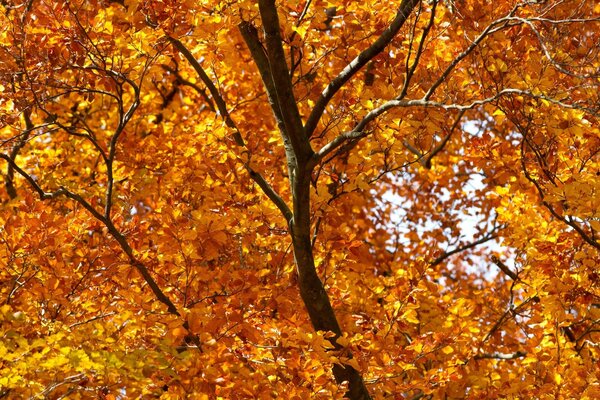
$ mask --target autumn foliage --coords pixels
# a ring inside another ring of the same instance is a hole
[[[445,0],[346,1],[2,0],[0,7],[0,266],[0,398],[81,399],[334,399],[600,399],[600,4],[593,0],[501,1]]]

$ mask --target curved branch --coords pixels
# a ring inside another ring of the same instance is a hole
[[[450,257],[454,255],[490,241],[498,237],[497,231],[503,227],[496,227],[490,232],[480,239],[456,248],[441,255],[429,263],[429,266],[432,267],[437,266]]]
[[[431,166],[431,161],[438,153],[442,151],[452,135],[454,131],[458,126],[462,117],[465,114],[466,110],[461,110],[457,116],[455,121],[451,127],[449,133],[442,140],[429,154],[425,159],[423,165],[430,170]]]
[[[517,281],[519,279],[518,274],[514,272],[496,256],[492,255],[491,259],[494,264],[506,275],[512,279],[513,281]]]
[[[245,143],[238,128],[231,118],[223,98],[210,78],[196,59],[186,46],[179,40],[172,37],[166,37],[175,47],[188,61],[208,89],[217,106],[220,114],[228,127],[234,130],[233,136],[237,145],[244,147]]]
[[[250,176],[258,185],[267,196],[278,208],[282,213],[285,219],[288,223],[292,220],[293,214],[283,199],[276,192],[272,187],[264,178],[261,174],[257,172],[253,169],[247,164],[245,164],[246,169],[247,169]]]
[[[319,161],[332,152],[348,142],[348,146],[343,149],[346,151],[354,147],[359,140],[369,135],[370,131],[366,130],[367,125],[383,114],[395,108],[405,107],[421,107],[438,108],[446,110],[450,110],[467,111],[493,102],[504,96],[511,95],[523,96],[538,100],[543,100],[563,108],[579,110],[584,111],[595,116],[600,116],[600,112],[598,110],[576,104],[570,104],[543,94],[536,94],[531,91],[527,90],[512,88],[506,88],[487,98],[473,101],[469,104],[464,105],[454,104],[446,104],[428,100],[424,98],[416,100],[391,100],[372,110],[358,123],[352,131],[345,132],[339,135],[326,144],[315,154],[315,158]]]
[[[167,65],[161,65],[163,69],[174,75],[177,81],[183,85],[191,87],[199,93],[204,100],[208,104],[208,108],[213,112],[217,112],[213,102],[209,97],[205,90],[194,83],[190,81],[185,79],[177,70],[172,68]]]
[[[547,47],[541,34],[532,21],[542,21],[548,23],[554,24],[567,23],[600,21],[600,18],[580,19],[553,20],[545,18],[531,18],[511,17],[510,19],[526,25],[531,29],[537,38],[544,56],[556,70],[564,74],[572,77],[586,79],[600,77],[600,73],[590,74],[577,74],[568,70],[561,66],[559,62],[551,55]]]
[[[95,218],[104,223],[106,223],[105,217],[100,213],[88,202],[84,198],[77,194],[72,192],[61,186],[60,188],[53,192],[45,192],[42,188],[31,175],[26,172],[21,168],[8,156],[4,154],[0,154],[0,158],[6,160],[12,168],[20,174],[29,184],[39,196],[43,200],[51,199],[63,196],[76,201],[92,214]]]
[[[402,27],[408,18],[414,8],[420,0],[403,0],[394,19],[388,27],[373,44],[363,51],[344,68],[327,86],[322,92],[315,104],[314,108],[308,118],[304,129],[307,137],[310,137],[314,131],[325,109],[329,102],[333,97],[343,86],[347,82],[366,64],[385,49]]]
[[[115,131],[110,140],[107,157],[105,159],[105,163],[107,170],[107,186],[105,196],[105,205],[104,214],[106,219],[110,222],[110,215],[113,202],[112,201],[114,187],[113,164],[115,159],[118,140],[124,131],[127,124],[130,120],[140,104],[140,88],[135,82],[121,74],[113,71],[108,71],[113,75],[121,78],[130,85],[134,92],[134,99],[127,110],[128,111],[124,111],[122,94],[118,101],[120,118],[119,123]],[[143,79],[143,74],[141,79]]]
[[[428,169],[431,169],[432,163],[431,165],[432,160],[436,155],[442,151],[451,137],[454,131],[458,126],[463,115],[465,114],[466,110],[461,110],[455,121],[451,127],[447,135],[428,153],[422,153],[407,141],[403,143],[406,148],[418,157],[418,160],[421,165]]]
[[[510,26],[511,17],[514,15],[521,5],[519,2],[505,17],[496,20],[489,24],[466,49],[457,56],[452,61],[444,71],[429,89],[423,98],[425,100],[429,100],[436,90],[445,80],[459,63],[465,58],[487,37],[491,34],[503,29],[508,26]]]
[[[6,172],[5,182],[7,191],[10,198],[13,199],[17,197],[17,193],[16,189],[14,185],[14,172],[15,170],[13,165],[19,152],[24,147],[32,132],[35,128],[31,120],[30,115],[30,111],[28,110],[23,113],[23,117],[25,122],[25,130],[20,134],[17,143],[13,147],[11,151],[9,156],[13,163],[8,163],[7,174]]]
[[[526,179],[534,185],[539,195],[542,205],[557,219],[574,229],[585,242],[597,249],[600,250],[600,243],[583,230],[572,218],[560,215],[549,202],[545,200],[545,194],[538,180],[532,177],[525,162],[524,149],[526,141],[526,136],[524,133],[521,145],[521,166]]]
[[[269,61],[267,57],[266,52],[259,38],[257,29],[248,21],[243,21],[237,26],[246,44],[257,67],[267,93],[268,99],[275,117],[277,125],[283,137],[284,144],[291,149],[291,143],[289,143],[288,135],[285,127],[279,106],[277,102],[275,87],[270,72],[269,65]]]
[[[417,67],[424,49],[424,44],[427,37],[434,23],[437,5],[438,5],[438,0],[434,0],[433,3],[430,18],[427,24],[423,30],[422,36],[418,46],[414,61],[409,68],[410,51],[412,48],[412,39],[411,41],[411,45],[409,49],[409,53],[406,60],[406,67],[407,71],[401,92],[398,98],[404,98],[407,94],[409,85],[412,78]],[[414,29],[413,31],[413,38],[414,36]]]

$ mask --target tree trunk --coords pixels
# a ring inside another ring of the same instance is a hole
[[[246,23],[240,24],[239,28],[258,68],[265,86],[275,119],[280,130],[285,148],[290,183],[293,199],[293,216],[288,220],[290,233],[293,244],[301,296],[306,307],[314,329],[331,332],[335,335],[332,341],[337,351],[343,348],[337,343],[337,338],[341,336],[341,330],[328,296],[315,268],[311,242],[310,187],[312,170],[314,166],[315,156],[301,118],[295,97],[280,33],[280,27],[275,0],[258,0],[259,9],[263,25],[264,45],[259,38],[256,30]],[[359,372],[350,366],[333,365],[333,373],[338,383],[349,382],[346,397],[355,400],[371,399]]]
[[[311,240],[310,207],[310,172],[301,166],[297,170],[293,185],[294,218],[290,226],[290,233],[292,237],[295,260],[298,273],[298,279],[301,297],[307,310],[314,329],[318,331],[328,331],[334,333],[332,341],[336,350],[341,350],[342,346],[337,343],[337,338],[341,336],[342,332],[329,298],[321,280],[318,275],[315,267]],[[335,378],[338,383],[348,382],[347,398],[355,400],[363,400],[371,398],[359,372],[349,365],[341,366],[334,363],[333,370]],[[350,352],[347,357],[351,357]]]

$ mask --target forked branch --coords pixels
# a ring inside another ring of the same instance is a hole
[[[430,262],[429,266],[432,267],[439,265],[447,259],[454,255],[476,247],[480,245],[495,239],[498,238],[498,230],[502,229],[503,225],[498,227],[494,227],[491,231],[481,238],[475,241],[459,246],[454,249],[445,252]]]
[[[450,139],[453,133],[458,126],[463,115],[465,114],[466,110],[461,110],[458,115],[446,136],[428,153],[423,153],[413,146],[407,141],[403,143],[406,148],[418,157],[418,162],[426,168],[430,169],[432,165],[432,160],[436,155],[442,151]]]
[[[266,54],[268,59],[270,72],[275,91],[278,107],[288,136],[294,151],[296,159],[303,163],[308,160],[313,156],[313,151],[305,133],[295,97],[283,47],[283,44],[280,32],[280,24],[274,0],[259,0],[259,9],[264,29],[266,48]]]
[[[146,266],[137,259],[123,234],[116,228],[111,220],[97,210],[86,200],[80,195],[62,187],[52,192],[46,192],[37,182],[33,177],[21,168],[6,154],[0,154],[0,158],[6,160],[18,174],[23,177],[42,200],[54,199],[62,196],[74,200],[87,210],[91,215],[107,227],[109,232],[118,243],[129,259],[130,264],[135,267],[151,289],[157,299],[162,303],[166,305],[169,313],[176,315],[180,315],[175,305],[170,299],[162,290],[151,275]]]

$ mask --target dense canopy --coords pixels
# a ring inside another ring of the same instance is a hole
[[[0,4],[0,167],[4,179],[0,189],[0,398],[95,399],[251,399],[387,399],[600,398],[600,4],[594,0],[500,1],[454,0],[340,1],[4,0]]]

